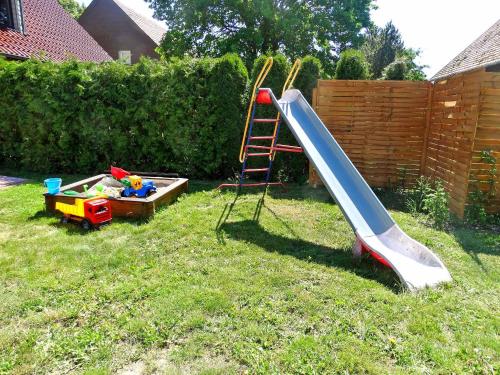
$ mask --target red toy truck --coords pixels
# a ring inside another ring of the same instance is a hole
[[[79,222],[82,227],[86,230],[93,229],[98,229],[103,225],[111,223],[112,217],[110,202],[106,199],[98,197],[87,199],[75,199],[75,203],[73,205],[57,202],[55,208],[65,215],[61,218],[61,222],[66,223],[69,221]]]

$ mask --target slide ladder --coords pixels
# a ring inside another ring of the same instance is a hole
[[[270,182],[273,162],[275,158],[276,152],[292,152],[299,153],[303,152],[302,147],[279,144],[277,143],[281,122],[281,116],[278,110],[276,116],[272,118],[256,118],[257,109],[261,106],[266,107],[273,106],[274,104],[268,90],[260,88],[271,69],[273,64],[273,58],[269,57],[266,61],[261,71],[256,80],[253,90],[247,116],[239,157],[242,167],[238,183],[233,184],[229,183],[221,184],[218,188],[233,187],[251,187],[275,185],[282,185],[282,182]],[[291,87],[296,78],[301,66],[301,60],[296,60],[288,76],[283,88],[283,93]],[[245,183],[245,178],[250,174],[257,174],[264,175],[263,181]],[[255,128],[263,126],[270,127],[268,135],[254,135]],[[267,158],[267,164],[264,166],[251,166],[251,160],[261,160]]]

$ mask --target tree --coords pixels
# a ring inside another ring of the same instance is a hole
[[[370,25],[370,11],[372,7],[372,0],[310,0],[304,1],[286,0],[147,0],[151,5],[157,18],[165,21],[169,29],[161,45],[162,54],[167,57],[180,56],[187,54],[195,56],[219,56],[229,52],[236,52],[242,57],[249,69],[257,56],[268,53],[282,53],[292,60],[305,55],[311,55],[319,59],[327,74],[333,74],[336,58],[342,50],[353,47],[359,47],[363,40],[362,30]]]
[[[397,55],[403,52],[405,49],[404,43],[401,35],[398,29],[394,26],[392,22],[388,22],[384,28],[381,28],[374,25],[370,27],[367,33],[365,42],[362,47],[362,49],[371,68],[372,76],[376,79],[380,78],[385,67],[394,61]]]
[[[385,80],[405,80],[406,75],[408,69],[406,60],[400,58],[395,60],[384,68],[382,78]]]
[[[360,80],[369,78],[369,69],[368,64],[364,55],[361,51],[349,49],[341,53],[340,58],[337,64],[335,78],[340,79]]]
[[[411,49],[406,49],[398,55],[395,60],[384,68],[382,76],[383,80],[425,80],[426,76],[423,70],[425,66],[416,65],[415,60],[419,55],[420,51]]]
[[[66,12],[70,14],[73,18],[78,19],[85,9],[84,5],[83,4],[79,4],[76,0],[58,0],[59,4],[64,8]]]

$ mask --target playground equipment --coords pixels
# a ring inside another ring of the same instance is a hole
[[[240,151],[239,159],[242,164],[242,168],[239,179],[239,183],[235,184],[226,183],[219,186],[219,188],[232,187],[251,187],[275,185],[282,185],[282,182],[270,182],[272,167],[276,152],[289,152],[302,153],[302,147],[279,144],[277,143],[281,122],[281,116],[278,111],[275,118],[255,118],[257,106],[272,106],[273,102],[268,90],[260,88],[271,69],[273,64],[273,58],[269,57],[265,62],[262,69],[257,78],[253,89],[247,115]],[[283,93],[292,86],[301,67],[301,60],[296,60],[289,74],[283,87]],[[255,125],[269,126],[273,127],[272,135],[257,136],[253,135]],[[267,167],[248,167],[249,159],[255,158],[268,158],[268,162]],[[252,173],[265,174],[264,182],[245,183],[245,177]],[[262,141],[271,141],[268,145],[258,144]]]
[[[98,198],[80,199],[75,199],[74,204],[69,204],[58,202],[55,205],[55,209],[64,215],[61,219],[62,224],[70,221],[74,221],[80,223],[83,229],[88,230],[93,228],[98,230],[102,225],[110,223],[112,219],[111,210],[111,206],[108,200],[97,197]]]
[[[341,209],[356,235],[356,241],[353,251],[356,256],[367,251],[377,260],[393,269],[407,289],[414,290],[451,281],[451,276],[439,258],[426,247],[408,236],[398,226],[320,119],[300,92],[294,89],[284,91],[281,99],[277,100],[271,89],[260,89],[265,90],[315,168],[330,193]]]

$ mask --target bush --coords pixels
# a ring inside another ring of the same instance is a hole
[[[481,160],[485,167],[486,168],[480,171],[487,176],[486,180],[475,177],[473,187],[469,193],[467,205],[465,209],[465,219],[470,224],[477,225],[494,224],[498,222],[498,217],[490,214],[486,211],[486,207],[491,205],[491,200],[495,198],[496,194],[497,166],[497,160],[494,154],[493,150],[482,150],[480,154]]]
[[[434,225],[439,228],[443,228],[445,224],[449,222],[450,217],[449,210],[449,195],[445,190],[442,182],[438,180],[434,185],[434,189],[425,197],[423,201],[424,207],[424,211],[428,213],[430,217],[433,221]]]
[[[421,176],[416,181],[415,185],[409,189],[403,189],[401,192],[405,199],[405,206],[413,213],[422,213],[427,214],[432,221],[433,225],[439,228],[443,228],[448,223],[450,218],[449,209],[449,195],[445,190],[443,184],[440,180],[434,181],[434,182],[427,177]]]
[[[318,79],[322,76],[323,72],[320,60],[314,57],[310,56],[306,56],[302,61],[301,69],[295,81],[294,86],[301,91],[304,96],[310,104],[312,101],[312,93],[317,84]]]
[[[395,60],[384,69],[382,75],[382,79],[387,80],[401,80],[422,81],[426,79],[426,76],[423,70],[426,66],[417,65],[415,61],[421,52],[411,49],[407,49],[400,53],[399,53]]]
[[[103,170],[113,163],[135,170],[175,171],[195,177],[216,177],[228,174],[238,163],[238,146],[246,103],[248,76],[242,61],[236,55],[227,55],[218,59],[179,59],[168,62],[160,62],[143,59],[139,64],[128,66],[117,62],[95,64],[72,61],[59,64],[34,60],[23,62],[0,61],[0,159],[5,166],[47,173],[89,173]]]
[[[406,198],[404,203],[411,213],[424,213],[424,203],[426,198],[432,191],[432,184],[430,179],[424,176],[420,176],[416,181],[414,187],[403,192]]]
[[[99,64],[72,61],[58,63],[30,60],[23,62],[0,60],[0,166],[53,174],[72,173],[86,174],[103,171],[113,163],[131,170],[158,171],[174,171],[196,178],[217,178],[229,176],[241,168],[238,155],[248,102],[248,74],[239,56],[229,54],[217,59],[209,58],[198,59],[188,58],[159,61],[144,59],[131,67],[118,62]],[[305,157],[295,154],[280,154],[276,161],[274,172],[291,180],[303,179],[307,174]],[[291,65],[283,55],[277,55],[271,73],[265,83],[279,96]],[[303,71],[299,75],[301,88],[310,92],[316,80],[317,63],[314,59],[306,58]],[[283,123],[279,142],[293,142],[293,137]],[[255,61],[254,72],[259,72],[265,58],[261,57]]]
[[[273,65],[268,75],[263,83],[263,87],[271,88],[276,97],[279,98],[281,97],[282,89],[291,68],[291,64],[285,56],[281,54],[275,54],[277,55],[272,55],[273,59]],[[251,85],[252,89],[258,75],[261,71],[264,64],[270,55],[260,55],[255,61],[252,69],[251,80]]]
[[[382,78],[385,80],[405,80],[406,76],[408,72],[407,63],[405,60],[400,59],[396,59],[396,60],[389,64],[383,71]]]
[[[346,50],[340,54],[340,58],[338,62],[337,62],[335,79],[351,80],[363,80],[369,78],[369,66],[367,61],[363,53],[358,50]]]

